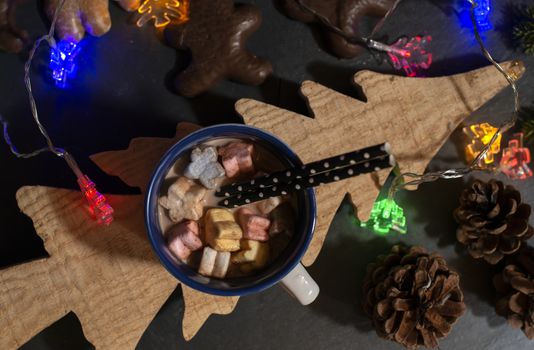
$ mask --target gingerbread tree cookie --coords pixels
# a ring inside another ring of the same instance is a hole
[[[385,17],[397,4],[399,0],[284,0],[283,4],[286,14],[293,19],[306,23],[319,23],[327,32],[328,43],[333,54],[341,58],[353,58],[360,54],[363,48],[361,45],[350,43],[344,37],[329,30],[320,19],[318,15],[323,16],[349,36],[354,37],[360,37],[359,28],[361,20],[366,16],[381,17]],[[313,14],[309,9],[315,11],[317,15]]]
[[[209,89],[225,78],[249,85],[260,85],[272,71],[272,67],[269,62],[250,53],[245,46],[245,42],[259,27],[261,23],[261,14],[256,7],[249,5],[234,6],[233,1],[229,0],[195,0],[190,3],[189,21],[181,25],[169,25],[164,32],[168,42],[171,46],[181,50],[191,50],[191,64],[177,76],[175,83],[177,91],[184,96],[193,97]]]

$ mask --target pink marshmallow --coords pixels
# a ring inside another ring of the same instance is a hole
[[[184,260],[188,258],[192,251],[202,248],[203,244],[198,235],[199,230],[198,223],[194,221],[188,220],[173,226],[168,234],[168,244],[169,248],[174,255],[180,259]]]
[[[235,156],[232,158],[224,159],[223,157],[222,163],[226,173],[227,178],[232,178],[240,174],[240,168],[237,160]]]
[[[194,235],[198,236],[199,234],[199,226],[197,222],[192,220],[189,220],[185,221],[179,225],[176,226],[180,226],[184,227],[184,231],[185,230],[191,231]]]
[[[225,168],[226,176],[230,178],[238,176],[242,174],[249,174],[254,173],[254,167],[252,157],[254,148],[252,144],[240,142],[232,142],[219,148],[219,154],[222,158],[223,167]]]
[[[181,239],[177,236],[175,235],[168,240],[168,245],[169,249],[172,253],[174,255],[179,259],[182,260],[187,260],[191,253],[191,250],[185,246]]]
[[[185,230],[180,236],[181,239],[184,245],[188,248],[193,251],[195,251],[203,247],[202,241],[200,239],[196,234],[189,230]]]
[[[243,231],[243,238],[252,240],[261,241],[267,241],[269,238],[269,234],[270,220],[267,218],[248,208],[241,208],[237,213],[239,223]]]

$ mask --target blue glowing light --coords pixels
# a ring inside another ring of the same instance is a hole
[[[50,67],[53,79],[59,88],[66,88],[68,79],[75,75],[76,67],[76,58],[81,49],[79,43],[71,42],[72,41],[62,40],[56,44],[56,46],[51,48],[50,57]]]
[[[480,31],[486,31],[492,29],[492,27],[489,21],[489,15],[491,11],[491,0],[476,0],[476,5],[474,9],[474,13],[477,24]]]

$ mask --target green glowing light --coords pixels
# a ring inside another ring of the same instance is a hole
[[[393,199],[387,198],[377,201],[374,205],[368,221],[360,223],[361,227],[369,228],[380,235],[386,235],[392,230],[396,231],[404,235],[407,231],[406,226],[406,219],[402,208],[396,204]]]

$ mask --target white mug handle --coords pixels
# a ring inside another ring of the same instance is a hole
[[[319,286],[311,277],[303,265],[299,262],[292,271],[287,274],[280,282],[282,286],[288,293],[294,297],[303,305],[309,305],[316,299],[320,291]]]

